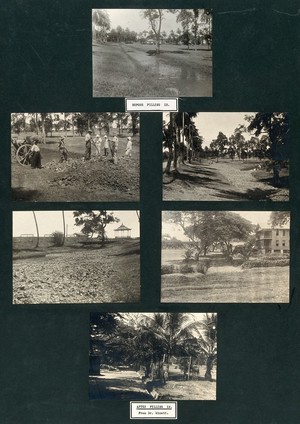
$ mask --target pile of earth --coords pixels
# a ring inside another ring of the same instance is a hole
[[[134,163],[129,159],[122,158],[118,160],[118,164],[114,164],[111,159],[103,158],[100,159],[94,158],[89,161],[71,159],[66,162],[58,163],[54,161],[48,162],[45,166],[45,168],[51,169],[60,174],[48,182],[50,186],[57,186],[66,187],[71,185],[74,186],[79,184],[83,184],[90,189],[97,189],[101,186],[107,186],[112,190],[116,189],[124,192],[139,191],[139,179],[138,164]]]

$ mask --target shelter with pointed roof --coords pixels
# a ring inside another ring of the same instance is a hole
[[[127,227],[122,223],[118,228],[114,230],[115,234],[115,238],[125,239],[130,238],[131,238],[131,231],[132,229]]]

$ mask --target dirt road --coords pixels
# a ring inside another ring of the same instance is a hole
[[[155,46],[149,46],[136,43],[129,45],[125,44],[108,43],[104,45],[93,45],[93,93],[95,97],[158,96],[212,97],[212,53],[204,47],[197,51],[188,50],[186,46],[165,45],[161,46],[161,52],[158,56],[155,51]]]
[[[92,400],[98,399],[107,400],[153,400],[153,399],[146,389],[137,373],[137,372],[129,370],[112,371],[104,369],[106,370],[101,370],[101,376],[89,376],[89,398]]]
[[[202,200],[206,201],[217,200],[228,200],[232,201],[236,200],[249,201],[258,200],[281,201],[289,201],[288,178],[284,170],[282,173],[282,187],[278,188],[272,185],[272,174],[262,169],[256,169],[260,165],[259,161],[249,160],[244,162],[237,160],[232,161],[224,159],[218,162],[214,161],[202,160],[201,163],[185,164],[180,165],[179,172],[175,177],[164,175],[163,196],[164,200]]]

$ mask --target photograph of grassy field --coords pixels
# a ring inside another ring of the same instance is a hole
[[[226,212],[220,211],[186,212],[164,211],[163,216],[162,240],[161,301],[174,303],[178,302],[205,303],[289,303],[289,212]]]
[[[212,11],[207,9],[94,9],[92,15],[93,37],[93,97],[140,97],[144,96],[165,97],[171,96],[202,97],[212,97]]]

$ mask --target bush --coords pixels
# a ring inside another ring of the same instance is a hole
[[[174,265],[162,265],[161,269],[161,273],[162,275],[165,274],[173,274],[174,272]]]
[[[59,247],[63,246],[64,242],[64,236],[62,232],[56,231],[54,232],[53,232],[51,236],[52,238],[52,242],[55,247]]]
[[[285,266],[289,266],[289,258],[287,257],[282,257],[276,256],[278,257],[272,256],[273,257],[267,256],[269,257],[261,257],[251,260],[246,261],[242,266],[243,269],[249,269],[257,267],[268,267]]]
[[[211,265],[211,260],[209,259],[202,259],[202,260],[198,262],[196,268],[197,272],[198,272],[205,275],[210,267]]]
[[[196,272],[195,271],[194,269],[193,266],[186,264],[185,264],[181,266],[180,269],[180,273],[184,274]]]

